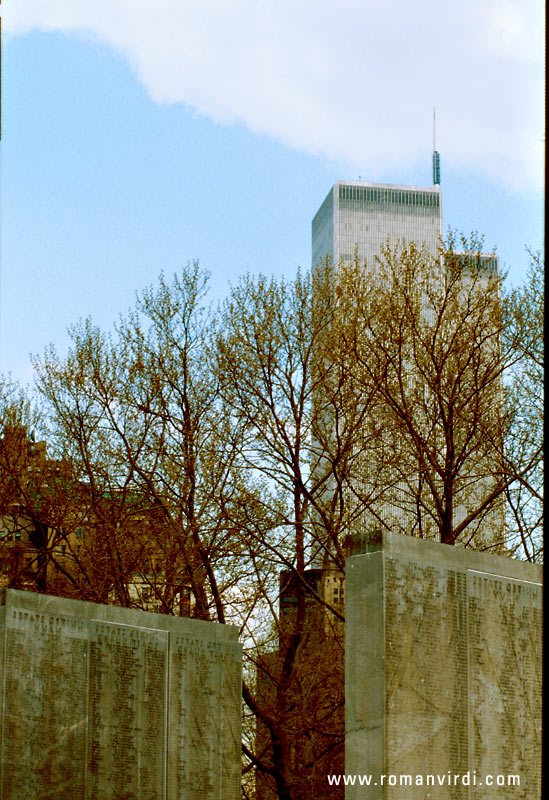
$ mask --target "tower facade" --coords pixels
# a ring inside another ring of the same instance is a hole
[[[338,181],[333,186],[313,219],[312,228],[312,260],[313,268],[327,256],[332,264],[353,261],[356,253],[360,262],[366,261],[371,266],[389,239],[394,245],[399,239],[426,245],[432,255],[437,253],[442,233],[442,196],[437,186],[427,188],[354,181]]]
[[[478,309],[485,339],[473,331],[467,334],[468,317],[464,310],[462,330],[459,325],[460,306],[493,291],[493,280],[498,274],[498,258],[492,254],[453,253],[451,257],[440,258],[442,235],[442,197],[439,186],[423,187],[339,180],[330,190],[312,221],[312,267],[328,262],[337,285],[338,265],[363,265],[375,293],[376,280],[388,280],[376,263],[387,245],[391,248],[412,243],[427,252],[423,276],[416,272],[420,310],[412,329],[426,338],[415,348],[411,340],[399,341],[400,372],[393,375],[395,391],[401,391],[400,403],[409,409],[418,433],[411,451],[406,448],[406,424],[386,399],[363,415],[348,497],[365,498],[349,532],[382,529],[428,537],[444,536],[438,526],[443,515],[450,536],[459,529],[455,541],[467,544],[473,532],[476,547],[491,548],[504,542],[504,504],[480,514],[472,526],[468,517],[493,491],[497,481],[496,448],[485,443],[500,440],[501,380],[490,376],[491,387],[482,374],[497,369],[499,301],[486,304],[487,315]],[[449,445],[449,427],[436,384],[434,357],[447,346],[449,358],[438,365],[442,371],[449,369],[452,391],[457,386],[448,364],[455,358],[457,371],[461,355],[452,349],[459,336],[463,352],[468,360],[470,342],[476,356],[462,369],[463,397],[478,391],[482,397],[474,419],[470,407],[465,412],[470,417],[459,421],[459,429]],[[457,330],[444,343],[435,327],[438,298],[443,302],[448,277],[458,270],[461,283],[452,296],[456,304],[452,323]],[[370,325],[363,317],[364,330],[357,346],[368,359],[368,335],[383,341],[383,336],[396,328],[391,323]],[[463,458],[457,459],[458,480],[447,470],[443,451],[456,445],[462,448]],[[398,317],[405,308],[383,308],[373,303],[381,318]],[[451,483],[452,498],[442,512],[439,502],[446,503],[446,487]],[[433,353],[417,354],[431,340]],[[438,158],[434,167],[434,179],[441,181]],[[316,393],[319,408],[325,405],[322,393]],[[431,457],[424,458],[421,441]],[[325,423],[330,426],[329,411],[325,411]],[[328,458],[321,466],[329,471]],[[478,451],[470,444],[478,439]],[[399,369],[388,361],[388,369]]]

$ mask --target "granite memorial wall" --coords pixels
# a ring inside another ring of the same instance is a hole
[[[196,800],[237,800],[240,796],[241,737],[241,651],[235,627],[18,591],[8,589],[0,591],[0,800]]]
[[[433,798],[497,800],[541,797],[541,673],[542,573],[541,566],[416,538],[385,533],[363,538],[346,564],[346,774],[371,776],[370,786],[347,786],[346,798],[406,800]]]

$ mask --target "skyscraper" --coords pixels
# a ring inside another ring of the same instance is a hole
[[[492,254],[456,253],[447,262],[441,257],[442,207],[438,153],[434,153],[433,170],[434,186],[428,187],[383,184],[360,181],[337,181],[330,190],[312,221],[312,269],[328,260],[337,276],[339,264],[362,264],[374,287],[377,277],[376,257],[382,258],[385,246],[396,247],[411,243],[427,251],[426,272],[431,280],[441,288],[438,296],[442,296],[446,279],[453,269],[459,271],[464,299],[472,282],[479,298],[498,272],[497,258]],[[351,493],[376,500],[367,500],[352,532],[380,527],[421,535],[438,535],[435,520],[441,513],[440,508],[432,513],[424,502],[426,484],[430,484],[430,493],[444,495],[439,483],[445,480],[434,466],[432,476],[420,453],[416,451],[410,467],[404,467],[403,432],[397,419],[392,429],[383,412],[375,411],[364,417],[363,439],[369,441],[355,463]],[[464,457],[459,466],[459,488],[448,512],[457,527],[467,519],[471,509],[482,506],[483,498],[490,496],[496,484],[495,470],[477,428],[485,428],[485,439],[499,439],[498,427],[501,409],[501,383],[498,377],[490,378],[491,386],[481,387],[481,363],[486,362],[493,370],[498,339],[495,333],[488,333],[485,344],[476,343],[477,365],[463,376],[464,395],[477,385],[484,394],[485,407],[492,409],[483,418],[465,420],[451,447],[462,436]],[[412,404],[414,392],[424,421],[425,435],[441,463],[448,431],[444,429],[443,412],[437,408],[437,399],[427,381],[418,395],[418,386],[425,380],[413,356],[404,346],[399,353],[404,359],[400,377],[404,376],[404,386],[414,387],[407,395]],[[488,547],[504,538],[504,512],[501,503],[489,513],[479,513],[477,522],[456,540],[465,543],[474,529],[477,546]],[[437,292],[420,289],[421,305],[420,325],[435,322]],[[490,305],[491,322],[486,316],[486,331],[498,317],[497,302]],[[478,456],[466,440],[478,437]],[[423,503],[425,521],[418,523],[418,510]]]
[[[313,219],[312,228],[312,259],[313,267],[328,256],[332,264],[354,260],[356,252],[361,263],[365,259],[370,266],[379,255],[388,239],[394,244],[401,239],[418,244],[425,244],[433,256],[437,253],[442,233],[442,197],[438,186],[426,188],[351,181],[338,181],[333,186]]]

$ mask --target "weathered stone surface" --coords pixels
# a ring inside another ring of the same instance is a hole
[[[385,533],[362,543],[362,554],[352,555],[346,563],[346,773],[372,776],[371,787],[349,786],[345,797],[391,800],[442,798],[476,800],[529,799],[540,796],[541,734],[541,664],[542,572],[539,566],[424,540]],[[520,786],[496,785],[497,776],[519,775]],[[412,785],[405,785],[402,776],[412,776]],[[434,785],[427,785],[428,775],[434,776]],[[438,775],[448,781],[440,786]],[[494,786],[486,785],[490,775]]]
[[[0,743],[1,749],[0,800],[209,800],[236,800],[240,795],[241,731],[241,650],[234,627],[11,590],[0,591]]]

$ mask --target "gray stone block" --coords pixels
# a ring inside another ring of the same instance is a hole
[[[346,800],[410,800],[432,798],[495,800],[541,797],[541,665],[542,569],[537,565],[406,536],[382,533],[362,542],[360,552],[346,561],[346,774],[371,777],[370,786],[360,786],[359,778],[346,791]]]
[[[0,592],[0,800],[202,800],[237,800],[240,796],[241,741],[241,649],[236,628],[212,623],[5,589]]]

